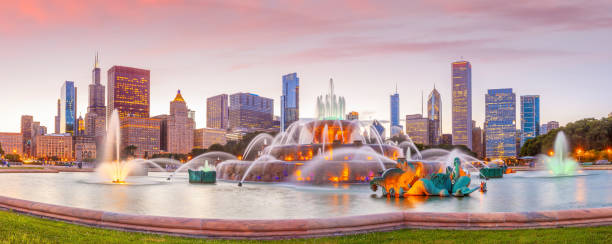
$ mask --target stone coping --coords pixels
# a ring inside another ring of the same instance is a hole
[[[6,168],[2,168],[1,170],[0,168],[0,173],[59,173],[60,171],[52,169],[47,168],[43,169],[16,169]]]
[[[553,211],[525,212],[463,213],[417,212],[399,212],[343,217],[303,219],[257,220],[215,219],[172,217],[127,214],[62,206],[0,196],[0,207],[37,216],[92,226],[133,231],[161,233],[175,235],[235,239],[286,239],[290,238],[344,235],[376,231],[382,231],[407,228],[428,229],[517,229],[612,225],[612,207]]]

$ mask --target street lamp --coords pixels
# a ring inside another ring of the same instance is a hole
[[[580,156],[582,155],[583,151],[581,148],[579,148],[575,151],[577,152],[578,161],[580,162]]]

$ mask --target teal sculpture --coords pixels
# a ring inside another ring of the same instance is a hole
[[[373,178],[370,182],[371,190],[376,191],[380,186],[384,196],[403,197],[414,195],[445,196],[458,196],[456,197],[466,196],[480,188],[480,187],[469,188],[471,180],[467,172],[462,170],[459,158],[454,158],[453,167],[448,166],[444,169],[440,167],[436,168],[436,164],[429,164],[421,162],[409,162],[404,159],[398,159],[398,164],[396,168],[392,168],[384,171],[380,177]]]
[[[189,179],[189,183],[206,183],[211,184],[216,183],[216,172],[214,166],[209,166],[207,159],[204,166],[197,170],[194,170],[188,169]]]

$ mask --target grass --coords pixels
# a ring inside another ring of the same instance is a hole
[[[542,229],[528,230],[494,230],[472,231],[440,230],[402,230],[390,232],[383,232],[336,237],[271,241],[269,243],[514,243],[612,243],[612,225],[603,227]],[[154,234],[136,233],[90,227],[72,224],[64,222],[45,219],[19,214],[9,211],[0,210],[0,243],[258,243],[262,241],[238,241],[197,239]]]

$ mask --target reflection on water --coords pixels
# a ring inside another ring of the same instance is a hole
[[[0,183],[3,187],[0,193],[5,196],[62,205],[126,213],[168,216],[247,219],[310,218],[357,215],[398,211],[433,212],[498,212],[550,210],[612,206],[612,181],[608,180],[612,175],[612,171],[593,171],[587,176],[553,178],[531,177],[532,172],[521,172],[488,181],[488,193],[475,193],[463,198],[428,196],[414,196],[399,199],[382,197],[380,191],[375,193],[370,190],[368,185],[353,185],[341,184],[324,187],[304,185],[246,184],[242,187],[237,187],[235,182],[219,182],[215,185],[189,184],[186,175],[177,175],[173,183],[166,183],[167,173],[153,173],[148,177],[135,177],[130,179],[136,182],[143,182],[148,184],[116,185],[87,183],[91,177],[91,173],[27,174],[3,174],[0,178]]]

